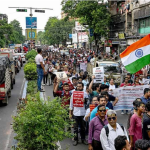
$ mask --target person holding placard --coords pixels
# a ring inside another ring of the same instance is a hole
[[[83,91],[84,86],[83,83],[79,82],[77,85],[76,91],[74,91],[71,97],[70,102],[70,111],[69,115],[70,119],[74,118],[75,121],[74,126],[74,139],[73,144],[75,147],[78,143],[78,127],[80,123],[80,132],[82,143],[87,145],[87,143],[85,139],[85,123],[83,119],[85,115],[86,111],[85,106],[87,98],[88,100],[88,95],[84,92]]]

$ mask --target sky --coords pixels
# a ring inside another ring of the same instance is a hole
[[[50,16],[51,17],[56,17],[61,18],[61,0],[0,0],[1,4],[0,5],[0,13],[3,14],[7,14],[8,16],[8,21],[9,23],[13,20],[15,19],[19,21],[23,30],[23,34],[25,34],[26,24],[25,17],[29,17],[30,12],[29,8],[27,12],[16,12],[16,9],[14,8],[7,8],[10,7],[26,7],[43,8],[51,8],[54,10],[46,10],[45,13],[37,13],[33,11],[33,17],[37,17],[37,32],[40,31],[44,31],[44,28]]]

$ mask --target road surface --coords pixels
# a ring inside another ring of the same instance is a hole
[[[12,91],[11,92],[11,97],[9,99],[9,104],[6,106],[4,106],[0,105],[0,142],[1,140],[0,145],[0,150],[8,150],[8,149],[10,150],[10,146],[12,145],[12,134],[13,136],[12,129],[12,115],[14,115],[16,111],[18,99],[20,98],[21,91],[23,87],[24,76],[23,67],[20,72],[16,75],[15,80],[16,78],[16,82]]]
[[[88,146],[86,145],[82,145],[84,144],[80,143],[76,146],[73,146],[72,144],[72,140],[70,139],[65,139],[64,141],[60,142],[62,149],[64,150],[68,149],[66,150],[88,150]],[[127,124],[127,117],[128,119],[127,115],[121,115],[121,111],[117,111],[117,115],[118,123],[123,124],[126,128]],[[46,96],[51,98],[52,100],[53,96],[53,86],[44,86],[45,88]]]
[[[9,102],[8,106],[0,106],[0,143],[0,150],[10,150],[12,145],[13,144],[14,144],[13,138],[14,134],[12,130],[12,118],[11,116],[15,114],[16,110],[17,102],[18,102],[18,98],[20,98],[20,93],[21,95],[24,81],[24,75],[23,68],[16,76],[16,85],[15,83],[14,88],[12,91],[12,95],[10,99],[9,97]],[[70,139],[65,139],[65,140],[60,142],[61,146],[63,150],[87,150],[88,148],[89,147],[80,143],[76,146],[73,146],[72,144],[72,140]],[[121,113],[119,110],[117,115],[118,119],[118,123],[120,123],[124,125],[126,128],[127,120],[127,115],[121,115]],[[51,98],[52,100],[53,98],[53,86],[45,86],[46,96]]]

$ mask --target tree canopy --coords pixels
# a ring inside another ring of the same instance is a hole
[[[25,36],[22,35],[22,28],[20,27],[20,23],[16,20],[12,21],[9,25],[5,19],[4,20],[0,20],[0,47],[4,47],[9,45],[10,43],[14,44],[23,43],[25,40]]]
[[[41,43],[45,42],[44,43],[49,45],[53,45],[57,44],[57,45],[61,44],[66,45],[66,43],[69,39],[69,32],[70,34],[72,33],[72,29],[74,26],[74,21],[66,21],[62,19],[63,20],[59,20],[59,19],[55,17],[50,17],[45,27],[45,32],[42,32],[38,33],[38,37],[37,40],[41,41]]]
[[[62,3],[62,9],[67,15],[66,19],[70,18],[68,17],[79,18],[79,22],[83,25],[88,25],[88,28],[90,28],[94,30],[94,35],[97,36],[107,36],[109,29],[108,31],[108,27],[110,22],[110,16],[111,16],[107,8],[108,8],[107,6],[108,4],[106,3],[98,4],[98,1],[81,1],[63,0]]]

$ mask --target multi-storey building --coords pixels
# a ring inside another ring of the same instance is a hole
[[[112,16],[112,21],[110,26],[109,39],[112,40],[112,45],[111,49],[114,50],[118,51],[118,53],[120,53],[128,47],[126,46],[128,46],[140,39],[146,35],[150,33],[150,0],[122,0],[124,1],[116,0],[109,0],[110,12]]]

